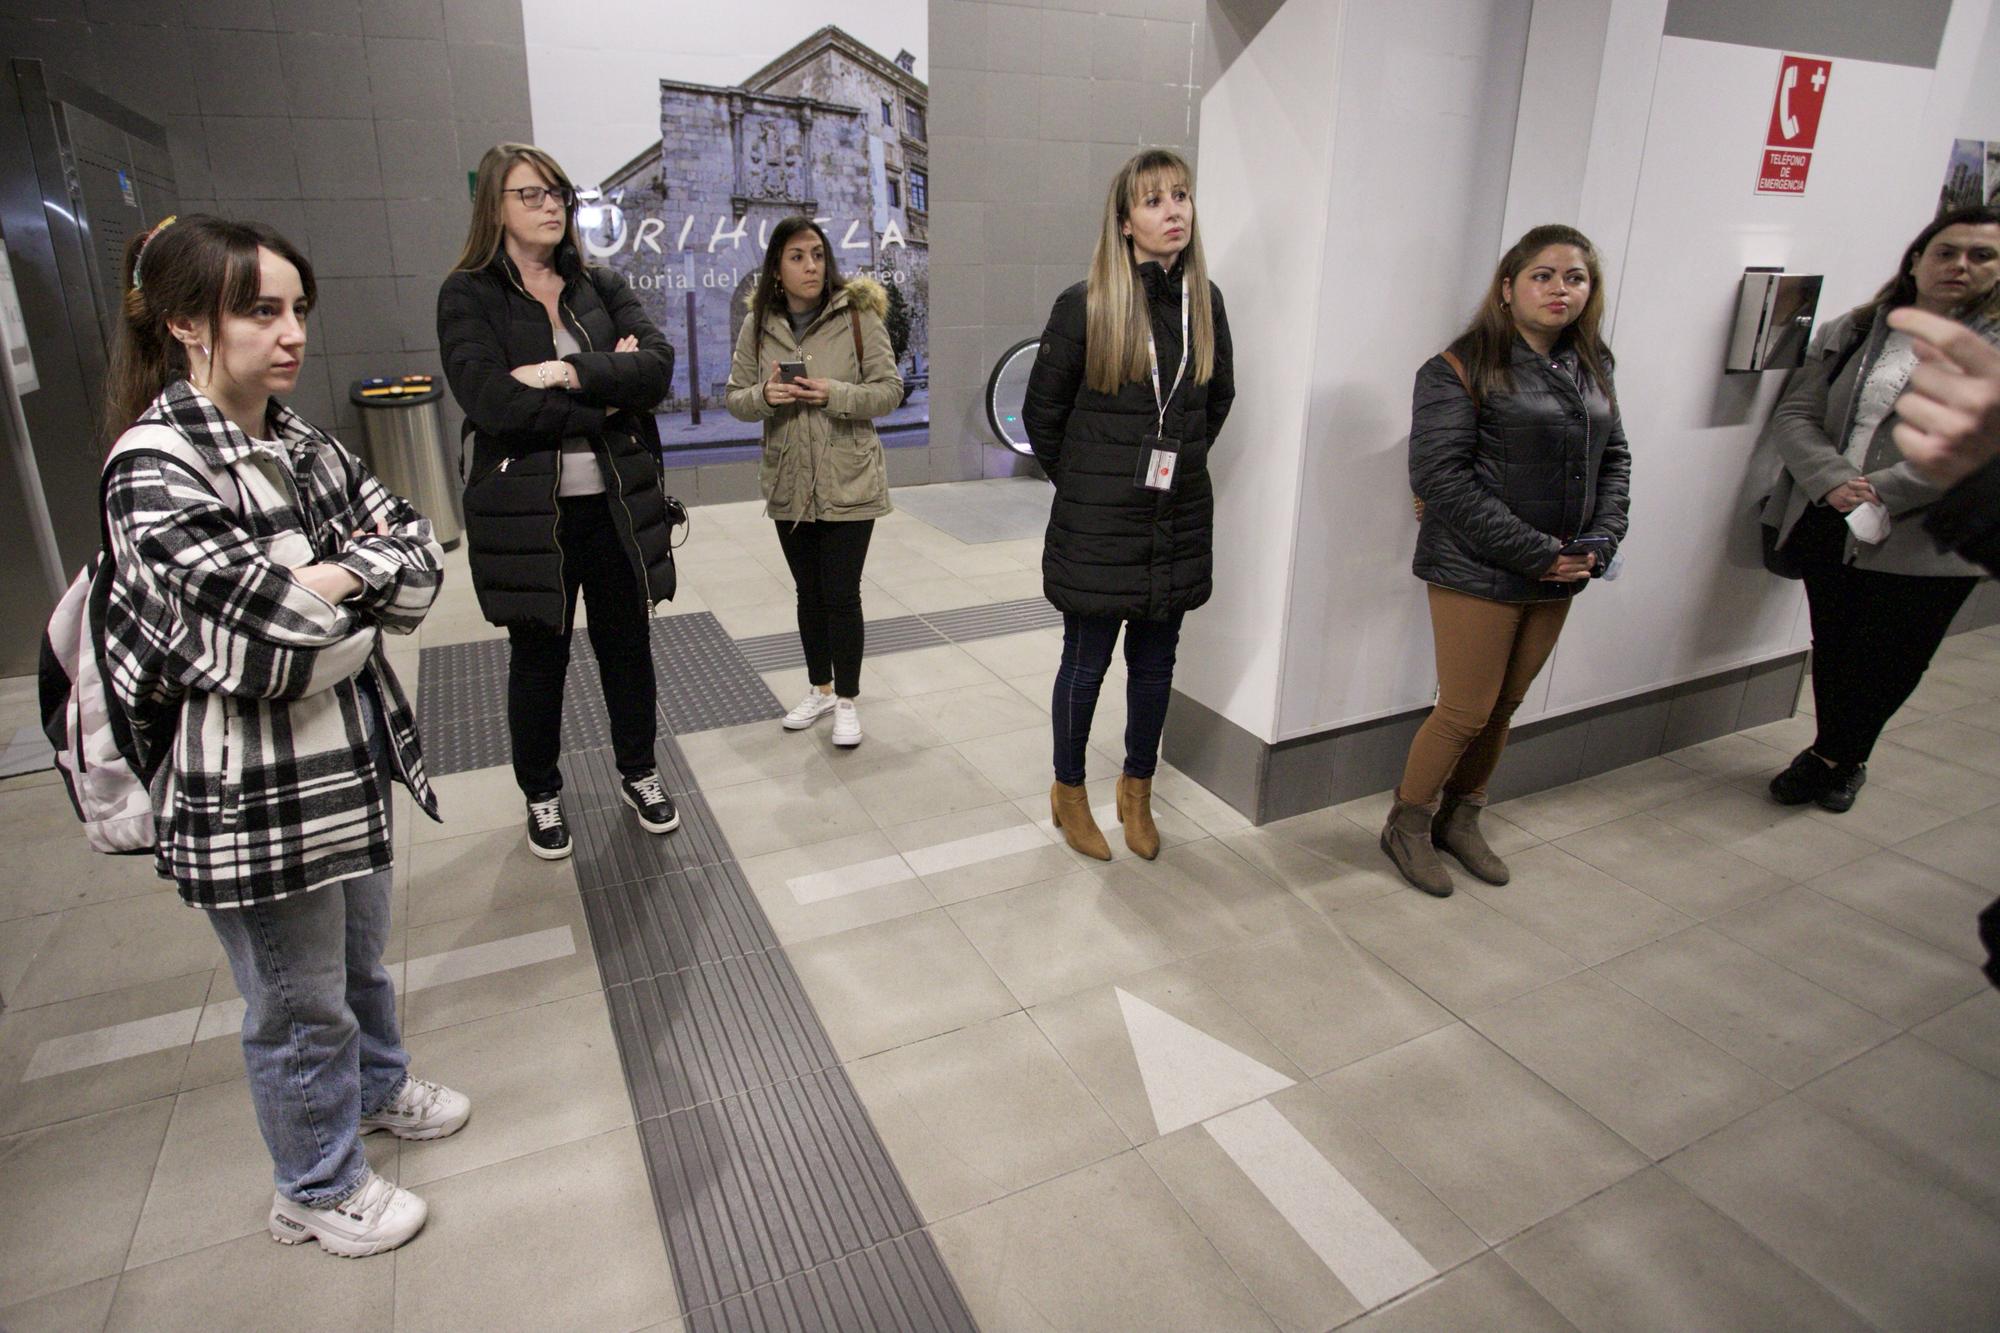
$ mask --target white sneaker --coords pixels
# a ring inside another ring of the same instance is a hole
[[[831,740],[834,745],[849,748],[857,746],[862,742],[863,734],[854,700],[842,698],[838,700],[834,710],[834,726]]]
[[[373,1114],[363,1116],[358,1124],[361,1135],[384,1129],[400,1139],[429,1140],[447,1137],[463,1127],[470,1115],[471,1103],[465,1095],[427,1080],[407,1076],[390,1102]]]
[[[806,697],[786,714],[782,721],[783,728],[790,730],[800,730],[808,728],[822,716],[834,709],[836,705],[836,696],[829,692],[822,692],[815,687],[809,691]]]
[[[358,1189],[339,1202],[318,1208],[307,1207],[275,1194],[267,1225],[271,1237],[282,1244],[295,1245],[315,1239],[327,1253],[346,1258],[364,1257],[395,1249],[414,1237],[427,1221],[428,1207],[423,1199],[375,1174],[371,1168]]]

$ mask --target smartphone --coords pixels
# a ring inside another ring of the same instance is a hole
[[[1603,535],[1587,535],[1573,540],[1561,547],[1559,554],[1566,556],[1573,556],[1591,554],[1602,556],[1610,544],[1610,539]]]
[[[780,361],[777,366],[777,371],[780,382],[791,383],[806,377],[806,363],[802,360]]]

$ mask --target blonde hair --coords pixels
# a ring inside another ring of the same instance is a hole
[[[1121,231],[1133,208],[1150,188],[1184,184],[1193,195],[1193,173],[1184,159],[1168,149],[1148,149],[1134,156],[1116,174],[1107,193],[1102,226],[1089,272],[1086,291],[1086,384],[1097,393],[1114,393],[1127,382],[1148,378],[1150,319],[1130,241]],[[1190,219],[1188,244],[1180,256],[1188,286],[1193,382],[1207,383],[1214,366],[1214,332],[1211,296],[1197,220]]]
[[[550,154],[532,145],[500,142],[483,155],[476,173],[468,237],[453,271],[479,271],[491,263],[500,250],[505,236],[503,183],[514,166],[524,161],[534,167],[548,185],[572,192],[572,203],[565,207],[564,243],[581,258],[583,253],[576,234],[573,184]]]

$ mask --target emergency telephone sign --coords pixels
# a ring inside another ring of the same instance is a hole
[[[1787,54],[1781,61],[1778,84],[1767,131],[1767,139],[1756,189],[1759,193],[1803,195],[1830,76],[1831,61]]]

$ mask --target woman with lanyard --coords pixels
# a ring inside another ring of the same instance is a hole
[[[1436,704],[1415,738],[1380,842],[1406,881],[1432,896],[1449,897],[1455,886],[1438,850],[1450,851],[1475,877],[1504,885],[1510,873],[1477,826],[1489,780],[1501,757],[1515,712],[1554,648],[1574,596],[1607,569],[1626,533],[1630,458],[1615,399],[1612,356],[1599,333],[1604,302],[1600,263],[1590,240],[1572,227],[1549,225],[1531,229],[1503,256],[1471,326],[1416,373],[1409,455],[1410,486],[1423,506],[1412,571],[1426,584],[1439,686]]]
[[[1128,161],[1110,185],[1089,278],[1061,293],[1052,310],[1028,386],[1023,417],[1036,457],[1056,488],[1043,560],[1045,596],[1064,616],[1064,650],[1051,697],[1054,750],[1052,817],[1072,849],[1104,861],[1112,855],[1085,793],[1085,757],[1092,715],[1122,627],[1127,671],[1126,755],[1116,786],[1116,811],[1129,849],[1151,860],[1160,848],[1150,800],[1182,618],[1211,594],[1213,499],[1207,457],[1234,398],[1230,340],[1221,294],[1209,281],[1195,222],[1192,173],[1185,161],[1168,150],[1147,150]]]
[[[1811,622],[1817,738],[1768,784],[1773,799],[1784,805],[1814,804],[1836,814],[1851,809],[1866,778],[1866,764],[1886,723],[1916,689],[1955,615],[1977,583],[1978,567],[1936,545],[1921,521],[1945,491],[1902,459],[1894,441],[1895,403],[1918,360],[1909,336],[1888,326],[1888,313],[1909,306],[1966,322],[1990,342],[2000,342],[2000,208],[1976,207],[1944,213],[1925,227],[1905,250],[1896,275],[1868,302],[1828,323],[1807,360],[1790,378],[1759,444],[1781,467],[1762,511],[1777,549],[1804,578]]]

